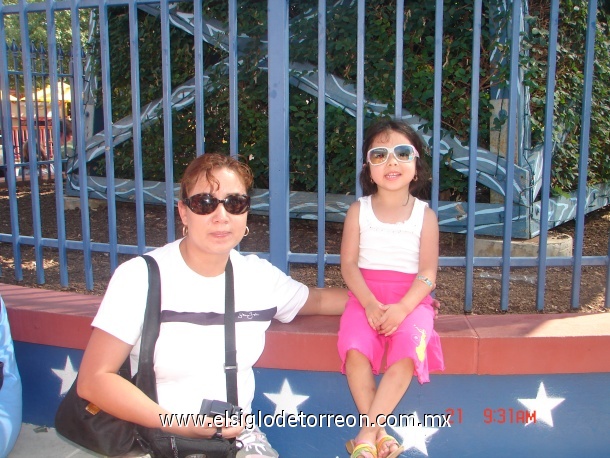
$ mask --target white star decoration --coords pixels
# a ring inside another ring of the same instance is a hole
[[[415,426],[407,425],[409,426],[392,426],[392,428],[401,437],[405,452],[411,448],[415,448],[427,456],[428,456],[426,440],[437,432],[439,428],[427,427],[419,425],[420,421],[417,412],[413,412],[413,416],[415,421]]]
[[[530,412],[535,412],[536,422],[541,421],[552,427],[553,425],[552,410],[566,399],[564,398],[548,398],[543,382],[540,382],[536,399],[518,399],[518,401],[525,405]],[[525,426],[533,422],[530,420]]]
[[[77,376],[77,372],[74,368],[72,364],[69,356],[68,355],[65,365],[64,369],[52,369],[53,372],[60,378],[62,382],[61,386],[60,395],[66,394],[74,382]]]
[[[262,393],[276,405],[275,411],[274,415],[291,415],[298,416],[299,412],[298,406],[307,400],[309,396],[300,395],[293,393],[289,383],[285,378],[280,393]]]

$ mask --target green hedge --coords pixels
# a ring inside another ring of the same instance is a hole
[[[558,142],[553,169],[553,188],[557,193],[572,190],[578,155],[584,40],[586,25],[586,0],[562,1],[556,108],[556,138],[565,132],[563,141]],[[238,150],[254,171],[258,188],[268,186],[267,74],[255,65],[263,58],[266,27],[266,2],[240,1],[238,13],[238,32],[253,38],[239,71]],[[473,1],[445,1],[444,13],[442,108],[441,127],[468,143],[470,123],[470,89]],[[430,121],[424,128],[431,130],[433,115],[434,29],[434,4],[430,2],[411,2],[405,6],[403,109]],[[394,113],[395,10],[393,2],[384,1],[366,5],[365,98],[388,103],[388,116]],[[291,87],[290,96],[290,189],[315,191],[317,184],[317,99]],[[610,71],[608,12],[600,7],[598,18],[594,98],[593,103],[589,179],[593,182],[610,182],[610,163],[602,158],[608,146]],[[352,194],[355,190],[355,162],[356,120],[343,110],[326,106],[327,192]],[[530,4],[529,33],[524,38],[529,53],[521,55],[521,64],[526,73],[532,96],[533,145],[542,141],[545,90],[548,2],[538,0]],[[356,83],[356,10],[354,6],[337,8],[327,16],[327,71]],[[131,113],[127,9],[112,7],[111,15],[113,118],[117,120]],[[161,96],[160,20],[140,12],[140,89],[143,104]],[[205,95],[205,151],[228,151],[229,130],[228,78],[223,68],[213,74],[214,91]],[[479,145],[487,148],[492,131],[503,123],[492,119],[489,89],[507,79],[506,70],[492,67],[490,63],[491,43],[496,40],[485,26],[482,35],[479,120]],[[291,6],[291,61],[317,63],[317,20],[304,20],[311,8],[317,8],[317,1],[307,0]],[[195,152],[194,111],[190,108],[173,114],[173,141],[176,181]],[[172,84],[174,88],[193,76],[193,39],[189,34],[171,28]],[[162,130],[155,126],[143,132],[145,178],[164,180]],[[128,141],[116,150],[116,176],[133,176],[132,144]],[[466,188],[466,179],[442,164],[441,189],[461,194]],[[227,9],[225,0],[205,2],[204,15],[226,22]],[[228,56],[216,48],[205,45],[205,69]],[[489,11],[484,7],[482,24],[489,24]],[[179,4],[180,9],[192,8],[192,4]]]
[[[554,139],[556,146],[552,169],[552,185],[554,194],[563,194],[574,189],[578,178],[579,143],[581,139],[582,106],[584,75],[585,32],[587,25],[587,2],[580,0],[561,0],[560,5],[560,21],[555,98]],[[589,184],[610,182],[610,163],[608,156],[610,125],[610,1],[600,1],[597,17],[592,105],[591,110],[588,180]],[[543,122],[545,105],[546,52],[548,35],[548,1],[536,0],[532,6],[531,31],[529,38],[532,56],[525,66],[533,75],[528,82],[532,95],[532,132],[533,144],[542,143],[544,132]]]

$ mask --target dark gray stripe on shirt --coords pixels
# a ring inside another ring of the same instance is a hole
[[[163,310],[161,313],[161,322],[182,322],[205,326],[214,325],[224,325],[224,314],[212,312],[178,312],[170,310]],[[271,321],[277,312],[277,308],[275,307],[270,309],[253,311],[243,311],[235,312],[235,322],[267,322]]]

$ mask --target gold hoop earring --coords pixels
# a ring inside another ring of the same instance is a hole
[[[188,235],[188,226],[183,226],[182,233],[184,238],[185,237]]]
[[[244,237],[247,237],[249,235],[250,231],[248,226],[246,226],[245,231]]]

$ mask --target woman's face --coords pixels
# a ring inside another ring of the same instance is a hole
[[[228,254],[231,249],[238,245],[245,233],[247,221],[247,212],[239,215],[234,215],[226,211],[224,206],[221,202],[212,213],[205,215],[198,215],[191,211],[181,200],[178,205],[180,215],[182,222],[188,229],[188,241],[195,244],[199,250],[212,254]],[[239,194],[246,194],[247,191],[240,176],[229,169],[221,168],[212,172],[219,185],[218,189],[214,189],[210,183],[202,177],[190,191],[188,197],[202,193],[208,193],[218,199],[225,199],[228,195]]]

